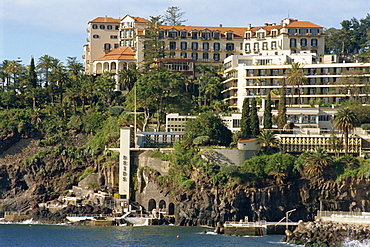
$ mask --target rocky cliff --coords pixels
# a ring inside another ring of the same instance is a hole
[[[228,185],[221,187],[212,186],[211,180],[199,170],[194,170],[190,177],[195,181],[195,185],[191,190],[178,188],[174,189],[171,184],[164,184],[154,178],[161,174],[152,170],[144,172],[147,174],[138,176],[141,187],[141,193],[147,193],[146,188],[150,189],[150,194],[154,199],[156,196],[153,192],[153,186],[155,185],[160,196],[167,196],[175,203],[176,223],[180,225],[192,226],[193,225],[214,225],[218,222],[233,221],[243,219],[247,216],[250,221],[257,221],[261,220],[272,221],[279,221],[284,217],[286,212],[292,209],[297,209],[291,214],[290,219],[294,221],[302,220],[306,221],[313,220],[320,208],[324,210],[347,211],[370,211],[370,194],[367,189],[370,185],[370,179],[362,177],[358,178],[350,178],[339,183],[331,180],[327,181],[322,179],[314,181],[301,179],[288,181],[285,184],[277,185],[270,181],[262,184],[249,184],[239,185],[236,183],[229,183]]]

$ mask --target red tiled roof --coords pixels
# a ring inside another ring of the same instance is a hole
[[[238,143],[239,142],[240,143],[252,142],[258,140],[255,138],[252,138],[248,139],[239,139]]]
[[[131,47],[120,47],[116,49],[115,49],[108,53],[103,56],[103,57],[96,59],[96,61],[113,60],[136,60],[135,53],[132,49]]]
[[[120,19],[116,19],[111,17],[98,17],[93,20],[88,22],[89,23],[94,23],[92,22],[97,23],[119,23],[120,21]]]

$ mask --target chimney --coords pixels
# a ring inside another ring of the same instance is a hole
[[[251,24],[248,24],[248,30],[251,30]]]
[[[222,24],[219,24],[219,27],[222,27]]]
[[[107,15],[105,15],[104,20],[106,23],[107,21]]]

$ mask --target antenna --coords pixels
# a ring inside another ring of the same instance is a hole
[[[290,18],[289,13],[289,8],[288,11],[288,18]]]

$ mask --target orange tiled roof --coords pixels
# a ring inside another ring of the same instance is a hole
[[[135,53],[132,49],[131,47],[120,47],[116,49],[115,49],[108,53],[103,56],[103,57],[96,59],[96,61],[113,60],[136,60]]]
[[[248,139],[239,139],[238,143],[239,142],[240,143],[252,142],[258,140],[255,138],[252,138]]]
[[[204,30],[215,31],[219,31],[222,33],[224,33],[228,31],[232,31],[237,38],[237,36],[244,37],[244,34],[246,30],[247,32],[247,28],[231,27],[211,27],[193,26],[171,26],[163,25],[159,27],[166,30],[174,28],[175,29],[180,31],[183,30],[189,31],[196,30]]]
[[[292,22],[285,27],[294,27],[298,28],[302,27],[313,28],[323,28],[320,26],[315,24],[308,21],[296,21]]]
[[[140,22],[149,22],[149,21],[143,18],[139,17],[133,17],[131,16],[135,21]]]
[[[93,20],[88,22],[89,23],[97,22],[100,23],[119,23],[120,21],[121,20],[110,17],[98,17]]]

